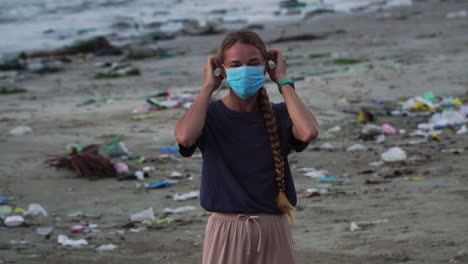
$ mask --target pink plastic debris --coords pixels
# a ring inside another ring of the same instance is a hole
[[[386,123],[382,125],[381,126],[381,127],[384,133],[388,135],[392,135],[396,134],[396,129],[394,127],[387,123]]]
[[[120,162],[116,162],[115,164],[114,162],[114,167],[116,170],[118,174],[122,174],[130,172],[129,171],[129,170],[128,166],[124,163]]]

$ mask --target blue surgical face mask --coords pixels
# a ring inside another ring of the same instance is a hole
[[[238,96],[243,99],[246,99],[252,96],[263,86],[265,82],[264,73],[264,66],[241,66],[243,67],[226,68],[227,78],[227,83]]]

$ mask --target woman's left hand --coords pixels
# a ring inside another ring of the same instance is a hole
[[[283,56],[281,51],[277,49],[271,49],[271,50],[267,52],[267,64],[266,66],[271,80],[278,84],[282,81],[287,79],[286,66],[286,60]],[[268,62],[270,60],[271,60],[275,62],[276,66],[275,68],[271,69]]]

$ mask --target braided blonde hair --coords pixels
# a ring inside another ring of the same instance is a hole
[[[281,146],[278,130],[278,124],[271,105],[266,89],[262,87],[257,94],[257,103],[260,110],[262,112],[268,134],[273,154],[275,167],[275,178],[279,190],[277,200],[276,199],[277,205],[281,211],[289,216],[291,222],[294,222],[294,217],[292,211],[294,208],[286,196],[285,169],[285,161]],[[225,37],[218,51],[217,59],[220,64],[224,61],[224,54],[227,49],[238,43],[248,44],[258,48],[265,59],[267,55],[266,46],[258,34],[252,31],[244,29],[230,33]]]

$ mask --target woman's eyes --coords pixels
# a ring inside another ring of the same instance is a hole
[[[259,66],[262,64],[259,62],[253,62],[255,63],[250,63],[246,65],[248,66]],[[232,64],[228,66],[231,68],[241,67],[243,65],[239,64]]]

